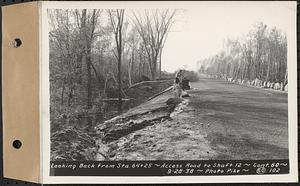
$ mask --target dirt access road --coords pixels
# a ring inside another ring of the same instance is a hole
[[[185,99],[186,105],[181,112],[172,117],[172,120],[166,120],[144,128],[121,138],[117,141],[118,147],[115,152],[113,160],[190,160],[195,159],[199,160],[218,159],[283,159],[288,158],[288,116],[287,93],[259,88],[251,87],[229,83],[223,80],[209,79],[202,78],[199,82],[191,83],[193,89],[189,91],[190,97]]]

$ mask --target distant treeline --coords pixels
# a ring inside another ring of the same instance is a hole
[[[243,38],[239,39],[228,39],[224,44],[224,49],[218,54],[208,59],[205,59],[198,62],[198,66],[200,66],[199,72],[219,75],[228,78],[248,80],[252,81],[256,79],[266,82],[282,83],[283,85],[287,85],[287,40],[285,35],[280,32],[277,28],[267,28],[266,24],[260,22],[256,24],[252,30]]]

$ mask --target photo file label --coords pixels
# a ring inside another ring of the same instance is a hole
[[[78,161],[72,162],[64,162],[52,161],[50,164],[50,176],[82,176],[86,175],[97,176],[165,176],[196,176],[203,175],[207,176],[212,175],[254,175],[277,174],[289,174],[289,165],[288,160],[248,160],[250,161],[240,160],[229,161],[221,160],[205,160],[203,161],[193,160],[191,161],[105,161],[101,162],[93,161],[86,161],[82,162]]]

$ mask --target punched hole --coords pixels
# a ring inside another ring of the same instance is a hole
[[[20,38],[15,38],[13,42],[13,47],[16,48],[20,47],[22,44],[22,42]]]
[[[13,147],[17,149],[21,148],[22,144],[23,143],[19,140],[14,140],[13,143]]]

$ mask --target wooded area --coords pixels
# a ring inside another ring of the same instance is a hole
[[[161,74],[161,57],[164,45],[171,27],[174,22],[176,11],[167,9],[161,10],[152,10],[138,11],[119,9],[80,9],[72,10],[52,9],[48,10],[49,24],[50,62],[50,81],[51,103],[51,126],[57,126],[61,124],[78,123],[82,125],[92,126],[97,122],[104,120],[121,113],[127,107],[126,102],[132,99],[128,95],[128,88],[132,85],[141,81],[162,79],[173,76],[167,73]]]
[[[239,79],[246,81],[252,81],[256,79],[265,82],[281,83],[283,88],[288,83],[287,76],[288,71],[287,68],[287,40],[285,35],[275,28],[268,28],[266,24],[260,22],[255,24],[253,29],[249,32],[245,38],[237,39],[227,39],[224,43],[224,48],[220,53],[210,58],[199,61],[197,65],[201,67],[198,71],[225,77],[226,79],[231,78],[236,80]]]

